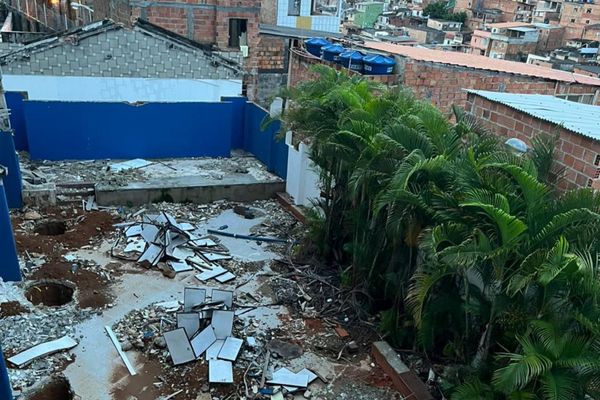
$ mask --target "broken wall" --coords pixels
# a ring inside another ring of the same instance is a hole
[[[24,112],[23,109],[23,103],[27,98],[27,93],[19,92],[5,92],[5,97],[8,109],[10,110],[10,123],[13,130],[14,137],[13,137],[16,150],[21,151],[28,150],[28,146]]]

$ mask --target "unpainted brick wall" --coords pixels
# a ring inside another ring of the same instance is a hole
[[[600,87],[553,81],[527,76],[490,71],[417,61],[409,59],[403,59],[403,76],[402,83],[413,90],[420,98],[428,99],[444,111],[448,111],[453,103],[464,107],[468,94],[461,89],[471,89],[497,91],[513,93],[542,94],[548,95],[563,94],[595,94]],[[600,100],[598,95],[596,101]]]
[[[597,179],[600,172],[600,142],[570,131],[551,123],[514,109],[500,103],[494,102],[474,94],[469,94],[466,106],[467,111],[472,113],[485,123],[492,132],[504,138],[517,138],[529,144],[534,137],[541,134],[560,135],[555,154],[557,164],[565,169],[563,177],[559,182],[558,188],[564,191],[575,188],[592,186],[593,181]]]

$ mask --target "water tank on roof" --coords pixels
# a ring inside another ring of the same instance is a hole
[[[348,68],[353,71],[358,72],[363,72],[363,62],[364,54],[358,51],[354,50],[350,50],[346,51],[339,56],[340,60],[340,64],[346,68]]]
[[[370,54],[363,58],[364,69],[364,73],[370,75],[385,75],[390,74],[393,72],[396,61],[392,58],[377,54]]]
[[[347,50],[347,49],[340,45],[336,44],[331,44],[333,45],[326,46],[322,48],[322,51],[323,59],[327,61],[334,62],[339,62],[339,55]]]
[[[304,42],[307,50],[309,53],[317,57],[321,57],[321,51],[322,47],[326,46],[331,45],[331,43],[325,39],[317,37],[318,38],[313,38],[309,39]]]

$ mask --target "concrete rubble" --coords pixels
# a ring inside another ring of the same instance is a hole
[[[21,370],[9,365],[10,378],[16,394],[23,393],[22,398],[46,377],[63,374],[79,398],[100,400],[187,399],[394,399],[396,395],[368,355],[369,343],[377,338],[369,326],[354,330],[340,326],[354,318],[352,306],[340,299],[341,292],[332,277],[318,275],[312,267],[293,263],[294,245],[305,229],[274,200],[243,204],[221,201],[203,205],[159,203],[139,208],[120,208],[87,212],[77,206],[48,210],[31,207],[13,217],[26,278],[25,284],[0,284],[0,303],[14,302],[25,307],[26,313],[0,317],[0,338],[5,356],[10,357],[35,345],[68,336],[79,342],[73,349],[38,358]],[[55,278],[73,282],[75,300],[60,306],[33,305],[26,295],[27,287],[50,267],[61,272]],[[66,220],[66,234],[47,236],[34,233],[39,225],[50,219]],[[80,305],[86,300],[104,292],[109,293],[104,301],[86,308]],[[102,229],[82,226],[100,220]],[[106,326],[113,332],[118,348],[108,336]],[[83,278],[89,276],[96,279],[86,287]],[[284,240],[271,242],[260,238],[275,238]],[[354,342],[355,349],[350,351],[349,342]]]

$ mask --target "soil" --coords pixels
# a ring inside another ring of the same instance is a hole
[[[65,280],[74,283],[78,289],[77,296],[78,303],[81,308],[102,308],[111,302],[111,298],[108,292],[108,287],[109,282],[96,273],[92,271],[80,268],[73,274],[70,263],[64,262],[54,262],[42,265],[39,269],[34,272],[30,279],[39,280],[46,279]]]
[[[35,284],[28,288],[25,294],[26,297],[32,304],[37,305],[42,304],[48,306],[61,306],[70,302],[73,298],[74,288],[60,282],[42,282]]]
[[[18,302],[16,301],[11,301],[9,302],[0,303],[0,318],[4,318],[12,316],[20,315],[24,313],[28,313],[30,311]]]
[[[73,394],[71,390],[69,382],[64,378],[57,378],[44,385],[42,388],[37,391],[31,396],[28,397],[28,400],[69,400],[73,399]]]
[[[324,324],[322,320],[321,319],[313,318],[305,318],[304,321],[306,327],[309,331],[316,332],[322,332],[324,329]]]
[[[62,255],[73,249],[78,249],[85,245],[89,245],[91,240],[98,236],[114,231],[113,225],[116,221],[112,215],[106,212],[96,211],[83,214],[75,214],[71,208],[64,210],[54,207],[39,211],[45,218],[36,223],[34,230],[44,233],[54,233],[52,234],[36,234],[32,232],[25,233],[20,230],[15,229],[15,237],[18,251],[22,254],[26,252],[43,254],[47,256],[48,261],[59,261]],[[23,221],[22,216],[18,215],[12,218],[13,227],[18,227]],[[66,231],[60,235],[60,229],[56,228],[62,223],[66,224]],[[61,214],[66,211],[66,216]]]
[[[175,398],[183,400],[195,400],[202,391],[203,386],[208,385],[208,364],[204,362],[194,362],[179,366],[163,365],[156,359],[140,353],[135,354],[144,365],[137,369],[144,372],[132,377],[124,366],[118,366],[114,371],[112,376],[113,390],[111,394],[114,400],[128,400],[133,396],[139,400],[154,400],[160,396],[168,396],[179,390],[184,390]],[[210,384],[211,396],[221,399],[226,398],[238,389],[238,385],[222,385]],[[243,371],[234,368],[234,382],[243,382]],[[154,383],[163,383],[155,387]]]

